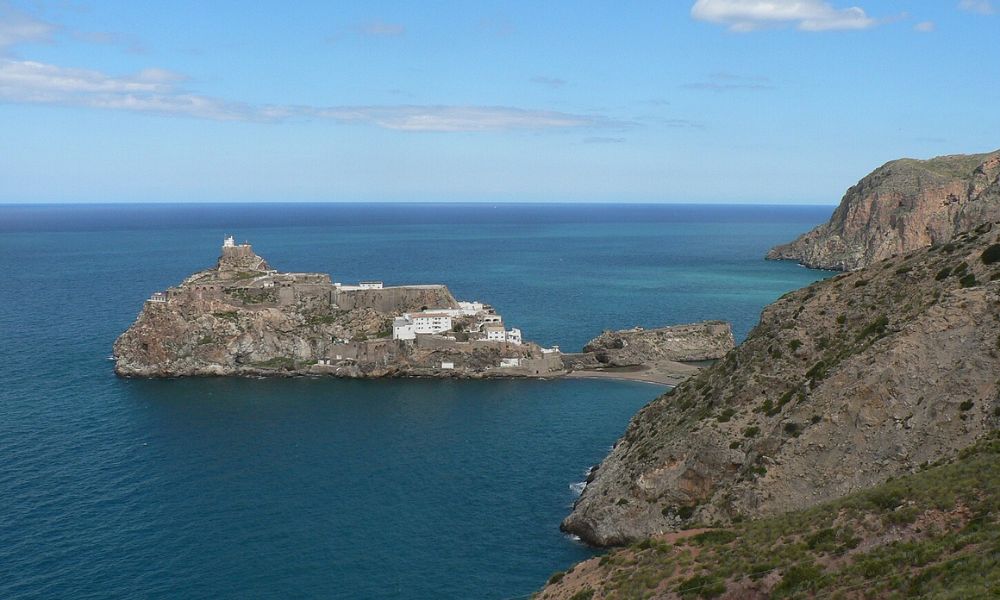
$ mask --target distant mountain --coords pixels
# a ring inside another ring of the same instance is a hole
[[[902,159],[889,162],[869,174],[848,190],[830,220],[790,243],[774,247],[767,255],[768,259],[797,261],[809,267],[840,270],[855,270],[883,259],[937,243],[946,243],[959,232],[971,229],[982,223],[1000,219],[1000,150],[986,154],[942,156],[928,160]]]

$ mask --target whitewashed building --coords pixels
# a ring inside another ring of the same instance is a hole
[[[439,333],[450,330],[453,324],[451,316],[443,313],[437,313],[425,312],[406,315],[413,321],[415,334],[432,334]]]
[[[485,335],[485,340],[488,341],[502,342],[506,341],[506,332],[503,325],[486,325],[482,330]]]
[[[506,341],[511,344],[520,345],[522,344],[522,337],[521,330],[517,328],[512,328],[506,332]]]
[[[396,340],[414,340],[416,336],[415,326],[412,320],[405,316],[398,317],[393,320],[393,330],[392,337]]]
[[[383,289],[384,285],[382,281],[360,281],[358,287],[361,289]]]
[[[458,301],[460,313],[464,316],[474,316],[485,311],[484,304],[479,302]]]

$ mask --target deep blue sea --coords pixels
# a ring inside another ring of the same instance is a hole
[[[378,381],[209,379],[149,381],[117,379],[108,360],[114,338],[132,322],[147,296],[215,263],[224,234],[246,240],[277,269],[330,272],[337,282],[382,279],[388,284],[446,283],[459,298],[487,300],[531,340],[573,351],[603,329],[671,324],[718,317],[732,322],[738,338],[744,338],[768,302],[827,274],[761,258],[770,246],[786,241],[828,218],[833,207],[513,204],[270,204],[0,206],[0,598],[512,598],[530,595],[551,574],[595,553],[557,530],[575,498],[571,485],[604,456],[634,413],[662,390],[652,385],[601,381]]]

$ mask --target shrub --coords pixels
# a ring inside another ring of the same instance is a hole
[[[735,410],[731,408],[725,408],[716,418],[718,422],[728,422],[735,413]]]
[[[785,573],[781,581],[773,590],[773,596],[779,598],[805,591],[819,588],[822,585],[824,577],[823,572],[819,567],[814,564],[801,564],[789,568]]]
[[[854,283],[854,287],[856,288],[866,286],[868,283],[868,281],[863,279],[859,279]]]
[[[959,406],[960,410],[964,412],[970,410],[974,405],[973,401],[969,400],[967,400],[962,402]]]
[[[847,318],[845,314],[841,314],[836,318],[836,322],[839,324],[843,325],[846,321]]]
[[[966,288],[976,286],[977,282],[974,274],[970,273],[962,277],[959,281],[962,288]]]
[[[692,597],[697,596],[703,598],[712,598],[720,595],[724,593],[726,588],[724,582],[718,578],[707,575],[696,575],[682,582],[676,590],[683,597]]]
[[[743,433],[744,437],[751,438],[756,436],[759,434],[760,430],[758,426],[752,426],[745,429]]]
[[[595,594],[595,590],[589,587],[587,587],[577,592],[568,600],[591,600]]]
[[[898,275],[907,273],[911,271],[912,270],[912,266],[907,265],[905,266],[900,267],[894,272]]]
[[[801,432],[801,426],[797,423],[793,422],[789,422],[784,425],[784,429],[785,433],[793,437],[798,437]]]
[[[1000,244],[993,244],[984,250],[981,256],[981,259],[984,264],[992,264],[1000,261]]]
[[[800,340],[794,339],[787,344],[792,352],[795,352],[800,346],[801,348],[802,343]]]
[[[698,544],[705,545],[722,545],[730,543],[737,538],[737,534],[733,531],[729,530],[708,530],[693,537],[692,541]]]
[[[951,267],[945,267],[938,272],[935,276],[935,280],[940,281],[946,279],[951,273]]]
[[[565,573],[561,571],[556,571],[548,580],[548,584],[552,585],[553,584],[557,583],[563,579],[565,575]]]

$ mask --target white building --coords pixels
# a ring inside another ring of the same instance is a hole
[[[413,320],[416,334],[434,334],[450,330],[453,324],[451,316],[443,313],[432,312],[425,312],[423,313],[414,313],[407,316]]]
[[[224,248],[230,247],[235,247],[235,241],[233,236],[229,236],[224,239],[223,249]]]
[[[501,358],[500,365],[498,365],[502,368],[506,368],[519,367],[520,365],[520,358]]]
[[[416,336],[415,326],[412,320],[405,316],[398,317],[393,320],[393,331],[392,338],[398,340],[414,340]]]
[[[479,302],[458,301],[460,312],[463,316],[474,316],[484,311],[484,303]]]
[[[148,300],[148,302],[161,303],[167,303],[167,295],[163,292],[154,292]]]
[[[522,337],[521,330],[517,328],[513,328],[506,332],[506,341],[513,344],[518,345],[522,345]]]
[[[506,333],[504,327],[501,325],[486,325],[482,330],[486,337],[485,338],[486,341],[493,341],[502,342],[506,341]]]
[[[453,325],[452,317],[446,314],[425,312],[421,313],[406,314],[393,320],[393,339],[408,340],[414,340],[417,334],[437,334],[450,330]]]
[[[383,281],[360,281],[358,287],[361,289],[383,289]]]
[[[484,314],[479,316],[478,322],[484,324],[497,324],[502,323],[502,316],[495,314]]]

